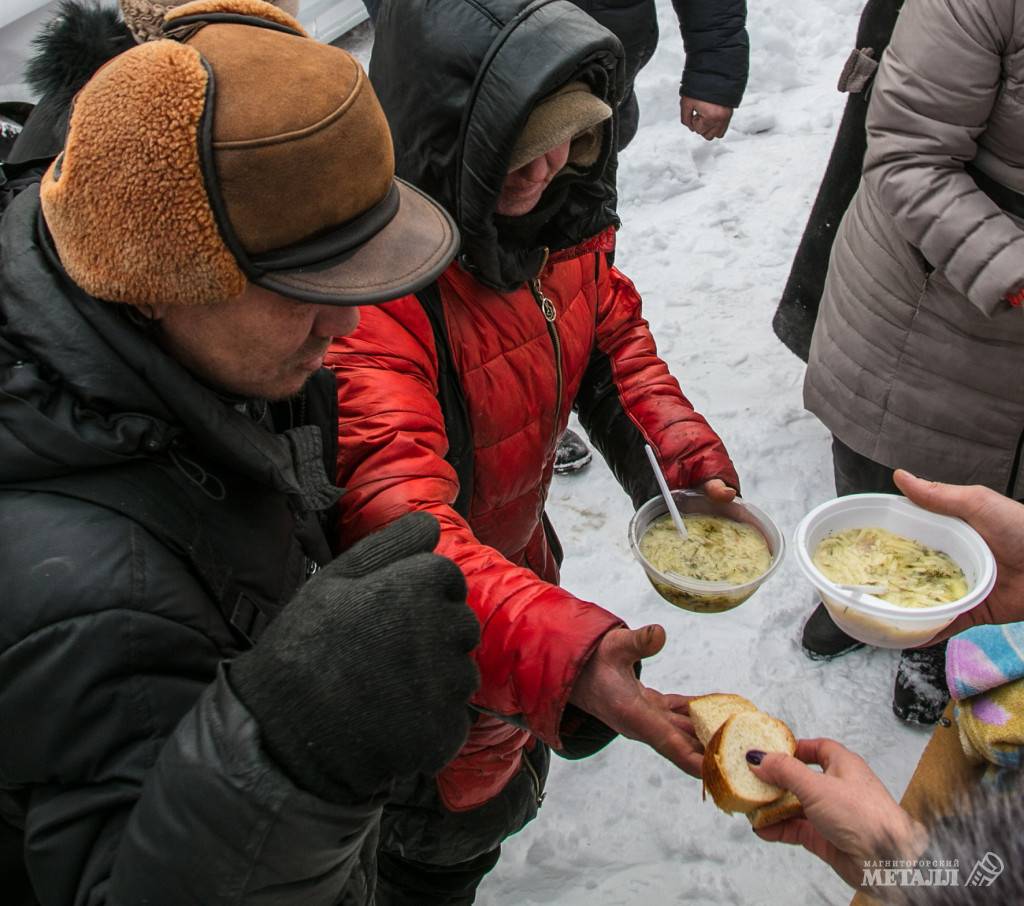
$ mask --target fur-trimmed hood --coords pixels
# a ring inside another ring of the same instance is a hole
[[[56,14],[32,41],[35,51],[26,68],[26,80],[32,89],[40,95],[40,100],[12,150],[9,161],[15,163],[53,158],[61,150],[71,101],[78,91],[105,62],[136,44],[115,8],[104,7],[88,0],[63,0]]]

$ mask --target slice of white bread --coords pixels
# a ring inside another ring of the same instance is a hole
[[[755,808],[747,813],[747,817],[754,829],[762,828],[803,814],[802,804],[792,792],[786,791],[780,798],[766,805]]]
[[[712,693],[692,699],[689,704],[689,714],[694,726],[695,733],[705,749],[714,735],[726,720],[734,714],[743,711],[758,711],[754,704],[742,696],[725,693]]]
[[[725,811],[746,813],[780,799],[786,791],[779,787],[765,782],[756,777],[750,769],[746,757],[747,751],[781,752],[792,755],[796,749],[796,740],[789,728],[781,721],[759,711],[741,711],[729,717],[707,744],[703,761],[703,783],[718,807]]]

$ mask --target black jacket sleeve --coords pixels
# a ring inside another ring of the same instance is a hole
[[[733,108],[740,106],[746,86],[749,68],[749,41],[746,29],[746,0],[672,0],[679,20],[686,56],[680,95]]]
[[[375,838],[379,807],[370,802],[338,807],[295,787],[261,750],[258,724],[232,692],[223,667],[164,745],[126,824],[113,866],[108,903],[224,904],[335,904],[348,884],[366,891],[363,844]]]
[[[329,804],[296,787],[262,749],[258,726],[231,689],[223,662],[231,637],[217,610],[181,562],[138,526],[106,511],[69,501],[51,511],[37,493],[32,506],[49,519],[36,520],[21,507],[7,507],[0,519],[0,573],[8,578],[0,631],[0,786],[22,804],[25,864],[41,906],[127,904],[220,906],[224,904],[334,904],[347,883],[366,883],[360,854],[376,831],[380,803]],[[14,517],[24,531],[12,533],[7,516]]]

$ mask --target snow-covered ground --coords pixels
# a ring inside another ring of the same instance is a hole
[[[657,54],[638,80],[642,128],[620,162],[621,217],[617,263],[637,284],[663,356],[695,405],[725,439],[743,480],[744,496],[772,514],[789,536],[807,510],[834,495],[828,433],[801,405],[802,364],[773,336],[771,320],[828,155],[844,101],[834,85],[854,38],[862,0],[763,0],[750,4],[751,73],[747,95],[725,140],[707,144],[678,124],[678,84],[683,51],[669,0],[659,0],[662,40]],[[846,904],[851,894],[827,867],[802,850],[759,842],[743,817],[729,817],[701,799],[700,785],[639,744],[619,739],[604,752],[582,763],[555,762],[539,819],[505,845],[501,861],[479,890],[480,906],[662,904],[741,904],[747,906]],[[697,616],[668,606],[646,582],[625,541],[632,507],[602,462],[595,462],[585,474],[555,481],[548,510],[567,551],[562,583],[576,594],[609,607],[634,626],[659,621],[670,637],[665,651],[645,664],[644,681],[663,691],[697,694],[713,691],[739,692],[788,722],[799,736],[831,736],[863,755],[897,796],[904,789],[928,734],[907,728],[892,715],[890,705],[897,651],[863,650],[829,664],[812,663],[800,653],[799,632],[812,604],[812,593],[791,558],[774,578],[737,611]],[[366,60],[368,30],[353,48]]]

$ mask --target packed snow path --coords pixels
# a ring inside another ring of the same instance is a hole
[[[745,497],[773,515],[788,537],[807,510],[834,495],[828,434],[800,403],[803,365],[775,338],[770,324],[833,141],[845,98],[834,87],[856,33],[861,0],[765,0],[750,4],[751,73],[747,95],[725,140],[708,144],[679,125],[677,93],[683,51],[669,0],[660,0],[660,50],[638,80],[641,130],[620,161],[621,229],[616,264],[638,284],[660,351],[689,397],[725,440],[740,473]],[[852,894],[827,867],[802,850],[759,842],[742,816],[731,817],[702,801],[700,785],[639,744],[619,739],[597,757],[576,763],[554,759],[546,800],[536,821],[506,843],[497,869],[481,884],[479,906],[523,906],[534,903],[576,906],[741,904],[747,906],[847,904]],[[905,727],[890,712],[897,651],[859,651],[829,664],[811,663],[800,651],[798,634],[814,600],[791,556],[773,579],[734,613],[695,616],[667,605],[647,583],[625,540],[632,506],[598,456],[589,471],[554,482],[548,511],[567,550],[562,582],[570,591],[610,608],[635,627],[659,621],[669,633],[665,651],[645,664],[644,681],[658,689],[680,693],[737,692],[788,722],[798,736],[831,736],[863,755],[897,797],[905,787],[928,734]],[[366,62],[369,41],[355,36],[352,48]]]

